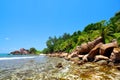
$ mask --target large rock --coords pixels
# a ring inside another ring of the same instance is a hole
[[[103,57],[104,56],[108,57],[109,58],[112,52],[115,47],[118,47],[117,41],[115,41],[110,43],[105,44],[101,43],[98,44],[89,52],[87,57],[89,61],[93,61],[94,60],[96,55],[102,55],[104,55],[102,56],[99,56],[101,58],[105,58]]]
[[[27,51],[23,48],[21,48],[20,51],[20,53],[24,53],[24,51]]]
[[[29,54],[29,50],[27,50],[23,48],[19,49],[21,50],[17,50],[10,53],[11,54],[16,55]]]
[[[97,64],[102,65],[107,65],[109,63],[105,60],[100,60],[96,62]]]
[[[16,55],[20,54],[20,51],[17,50],[10,53],[11,54]]]
[[[90,48],[89,48],[87,43],[85,43],[81,44],[81,46],[79,48],[77,53],[82,55],[87,54],[90,50]]]
[[[118,47],[117,41],[115,41],[113,42],[101,45],[100,48],[100,53],[99,51],[100,55],[104,55],[105,56],[110,57],[111,53],[112,53],[114,48]]]
[[[87,62],[88,60],[88,54],[87,54],[83,56],[82,60],[83,62]]]
[[[79,55],[80,54],[86,54],[90,52],[91,50],[92,49],[98,44],[102,42],[102,37],[100,37],[98,38],[93,41],[86,43],[80,44],[82,45],[76,48],[78,49],[76,49]]]
[[[23,53],[24,54],[29,54],[29,51],[28,50],[24,50]]]
[[[108,61],[110,59],[108,57],[101,55],[96,55],[94,61],[95,62],[100,60],[104,60]]]
[[[63,58],[64,56],[64,58],[68,56],[68,53],[66,53],[62,52],[59,56],[61,58]]]
[[[78,58],[81,59],[85,56],[83,55],[78,55]]]
[[[114,48],[113,52],[111,54],[110,58],[112,62],[120,62],[120,48]]]
[[[90,49],[93,49],[97,44],[102,43],[103,43],[103,38],[101,37],[99,37],[94,40],[90,42],[88,42],[88,45]]]
[[[77,52],[74,52],[68,55],[68,59],[75,57],[79,57],[78,56]]]
[[[104,44],[102,43],[97,44],[90,52],[89,52],[87,57],[89,61],[93,61],[96,55],[100,54],[99,53],[100,46]]]

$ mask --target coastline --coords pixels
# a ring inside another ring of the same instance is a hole
[[[91,80],[108,79],[108,80],[115,79],[115,80],[120,79],[120,71],[113,67],[112,66],[100,65],[97,64],[92,62],[88,62],[84,64],[80,65],[77,65],[70,61],[63,59],[65,58],[53,57],[49,57],[45,55],[41,55],[39,56],[34,58],[28,59],[14,60],[10,60],[0,61],[1,65],[0,66],[0,79],[5,80],[9,79],[12,80],[18,79],[27,80],[45,80],[56,80],[54,79],[61,80],[80,80],[84,79],[89,80],[87,79]],[[59,64],[63,65],[59,67],[58,66]],[[5,65],[6,64],[8,65]]]

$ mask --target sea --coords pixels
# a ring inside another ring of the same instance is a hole
[[[7,53],[0,53],[0,80],[22,80],[21,77],[25,77],[22,79],[26,79],[28,76],[27,77],[24,73],[28,74],[31,73],[31,74],[35,72],[37,68],[35,67],[39,67],[41,66],[38,66],[42,64],[47,62],[45,62],[46,60],[45,56],[41,55],[14,55]],[[30,72],[27,72],[28,71]],[[19,74],[21,75],[18,75]]]
[[[54,58],[56,57],[52,58],[47,56],[43,54],[41,55],[12,55],[8,53],[0,53],[0,80],[55,80],[53,79],[57,78],[58,75],[56,74],[60,74],[62,73],[58,71],[60,70],[55,67],[58,63],[62,63],[64,65],[69,66],[68,62],[65,60],[61,58]],[[68,70],[67,66],[63,71],[64,71]],[[53,75],[54,74],[56,75]]]
[[[7,53],[0,53],[0,80],[120,80],[120,70],[118,70],[115,68],[108,66],[104,65],[100,65],[93,63],[91,63],[89,62],[82,65],[77,65],[73,63],[62,58],[54,57],[49,57],[45,55],[11,55]],[[61,63],[62,65],[62,67],[60,68],[56,67],[56,66]]]
[[[8,60],[21,59],[33,58],[37,55],[14,55],[7,53],[0,53],[0,60]]]

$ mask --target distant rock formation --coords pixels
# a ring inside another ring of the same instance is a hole
[[[14,54],[15,55],[20,54],[20,51],[17,50],[12,52],[9,54]]]
[[[29,50],[27,50],[23,48],[19,49],[21,50],[16,50],[12,52],[10,52],[10,54],[17,55],[23,55],[30,54]]]

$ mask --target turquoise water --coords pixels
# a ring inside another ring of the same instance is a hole
[[[115,69],[115,68],[109,66],[101,65],[101,66],[95,63],[89,63],[89,62],[85,64],[81,65],[77,65],[70,62],[71,61],[66,61],[65,59],[61,58],[54,57],[50,57],[43,55],[33,56],[35,55],[16,55],[0,54],[0,80],[120,80],[120,71]],[[55,66],[59,64],[57,63],[61,63],[63,66],[62,68],[58,68]]]
[[[19,57],[30,56],[34,56],[32,55],[14,55],[7,53],[0,53],[0,58],[5,57]]]
[[[9,57],[7,58],[12,57],[20,57],[21,56],[22,57],[24,55],[12,55],[8,53],[0,53],[0,58],[2,58]]]
[[[0,60],[8,60],[21,59],[33,58],[37,56],[35,55],[14,55],[7,53],[0,53]]]
[[[14,55],[9,55],[9,53],[0,53],[0,58],[3,57],[9,57]]]

